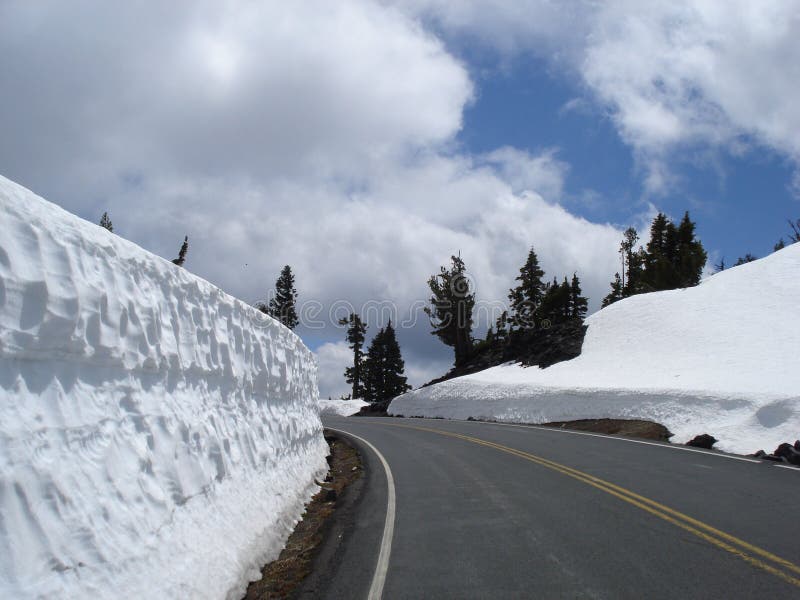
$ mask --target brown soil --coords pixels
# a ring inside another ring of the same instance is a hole
[[[588,419],[562,422],[554,422],[542,424],[544,426],[612,435],[662,441],[668,441],[672,435],[667,428],[660,424],[653,422],[641,420],[601,419]]]
[[[292,593],[311,571],[312,562],[326,533],[326,527],[336,507],[337,501],[345,488],[362,475],[362,466],[358,452],[342,438],[325,429],[325,438],[331,450],[328,460],[330,470],[323,487],[307,505],[305,513],[288,540],[284,549],[276,560],[266,565],[262,570],[262,580],[250,583],[244,600],[264,600],[290,597]]]

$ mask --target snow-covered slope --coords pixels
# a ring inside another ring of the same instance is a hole
[[[257,576],[259,565],[277,555],[327,464],[317,405],[316,367],[311,353],[294,333],[191,273],[61,209],[0,176],[0,592],[1,598],[240,598],[248,578]]]
[[[368,404],[367,402],[359,399],[341,400],[320,399],[319,404],[321,414],[326,414],[342,416],[350,416],[360,411],[360,409]]]
[[[410,392],[394,400],[389,408],[390,415],[492,418],[505,421],[542,422],[601,417],[651,419],[666,425],[675,435],[672,441],[685,442],[694,435],[707,432],[718,438],[720,449],[749,453],[761,448],[771,451],[780,443],[800,438],[800,244],[794,244],[763,259],[712,275],[697,287],[635,296],[602,310],[587,319],[588,329],[581,356],[545,369],[505,365]]]

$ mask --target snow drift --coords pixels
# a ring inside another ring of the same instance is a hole
[[[361,408],[368,405],[369,403],[360,399],[339,400],[323,399],[319,400],[320,413],[338,416],[349,416],[359,412]]]
[[[697,434],[708,432],[720,440],[716,447],[733,452],[750,453],[760,448],[770,451],[780,443],[800,438],[800,320],[797,310],[800,293],[800,242],[757,261],[723,271],[706,279],[698,287],[633,296],[608,307],[587,318],[588,330],[580,357],[544,369],[504,365],[407,393],[391,402],[389,414],[464,419],[470,417],[534,423],[590,418],[616,418],[649,419],[666,425],[675,435],[673,441],[684,442]]]
[[[257,576],[260,565],[277,555],[315,487],[312,480],[326,472],[326,450],[317,409],[316,367],[311,353],[294,333],[191,273],[61,209],[0,176],[0,520],[0,597],[187,598],[241,597],[248,579]]]

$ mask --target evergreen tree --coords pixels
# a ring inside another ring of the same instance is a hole
[[[431,306],[424,309],[430,318],[434,330],[432,334],[438,336],[443,343],[454,348],[455,366],[461,366],[471,356],[473,313],[475,296],[470,287],[464,263],[460,256],[451,256],[452,264],[450,270],[442,266],[439,274],[430,277],[428,285],[432,293],[430,300]]]
[[[383,339],[386,332],[382,327],[375,335],[369,344],[363,366],[362,374],[363,380],[363,399],[368,402],[376,402],[380,401],[383,384]]]
[[[800,242],[800,218],[795,223],[791,219],[787,219],[791,229],[789,236],[790,243],[795,243]]]
[[[726,266],[725,261],[723,256],[720,260],[720,262],[714,265],[715,272],[720,272],[725,270]]]
[[[570,317],[576,319],[583,321],[588,310],[588,299],[582,295],[582,291],[577,273],[574,272],[570,287]]]
[[[634,227],[629,227],[623,234],[623,239],[620,245],[619,251],[622,257],[623,266],[622,277],[622,293],[624,297],[639,293],[643,284],[642,278],[644,261],[644,256],[641,250],[635,250],[636,244],[638,240],[638,234]]]
[[[508,341],[509,335],[509,319],[507,311],[503,311],[501,315],[496,319],[495,326],[495,332],[493,340],[496,344],[504,344]]]
[[[759,258],[749,253],[745,253],[747,254],[743,257],[739,257],[737,261],[734,265],[735,266],[739,266],[756,260]]]
[[[297,292],[294,286],[295,283],[294,276],[289,265],[285,265],[276,281],[275,288],[275,295],[270,299],[267,309],[268,314],[279,321],[290,329],[294,329],[297,325],[299,321],[296,311]]]
[[[348,318],[340,319],[339,324],[348,326],[346,337],[350,347],[353,351],[353,365],[346,368],[345,373],[346,382],[352,385],[352,391],[351,398],[355,399],[364,397],[363,375],[364,357],[363,348],[367,326],[356,313],[351,313]]]
[[[677,244],[677,232],[673,223],[662,213],[658,213],[651,225],[650,236],[645,255],[643,284],[638,291],[650,291],[670,289],[678,286],[678,274],[675,267]]]
[[[537,313],[537,321],[540,323],[548,322],[545,324],[554,325],[566,321],[571,316],[571,288],[565,277],[561,285],[555,277],[551,283],[547,284],[543,298]]]
[[[100,226],[106,228],[108,231],[113,233],[113,226],[112,222],[109,217],[107,212],[104,212],[99,223]]]
[[[619,273],[615,273],[615,280],[611,284],[611,291],[602,301],[602,309],[624,298],[622,280]]]
[[[687,210],[677,229],[677,247],[674,262],[678,275],[676,287],[691,287],[699,284],[707,258],[707,254],[702,244],[695,236],[695,223],[691,221]]]
[[[546,287],[542,280],[544,273],[539,264],[537,256],[533,248],[531,248],[525,263],[520,269],[520,274],[514,279],[520,283],[514,288],[509,290],[510,307],[512,312],[511,324],[520,329],[534,329],[537,324],[536,318],[537,312],[544,298]]]
[[[786,247],[786,245],[783,239],[784,238],[780,238],[778,242],[775,244],[773,249],[774,251],[778,251]]]
[[[178,258],[172,260],[173,263],[179,266],[183,266],[188,252],[188,236],[186,236],[180,248]]]
[[[395,331],[390,322],[386,328],[382,328],[374,337],[369,346],[363,370],[364,378],[363,398],[370,402],[385,402],[411,389],[404,374],[404,364],[399,346],[396,339]]]
[[[404,373],[404,361],[402,357],[400,348],[396,338],[395,330],[392,325],[390,320],[384,331],[384,338],[383,342],[384,350],[384,360],[383,365],[384,377],[383,400],[389,400],[411,389],[411,386],[407,384],[407,379]]]

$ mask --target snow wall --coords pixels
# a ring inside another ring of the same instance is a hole
[[[290,330],[196,276],[99,227],[78,218],[0,176],[0,568],[0,598],[66,597],[75,598],[241,598],[248,580],[258,578],[260,566],[277,555],[316,487],[312,480],[325,474],[327,453],[317,409],[316,366],[311,353]]]
[[[761,448],[770,453],[781,443],[800,439],[800,319],[797,302],[800,297],[800,242],[762,259],[715,274],[696,287],[639,295],[622,300],[590,316],[581,356],[544,369],[508,364],[413,391],[394,399],[388,410],[389,414],[464,419],[470,417],[511,422],[539,423],[596,418],[646,419],[662,423],[675,435],[671,440],[682,443],[701,433],[709,433],[718,439],[717,449],[749,454]]]

